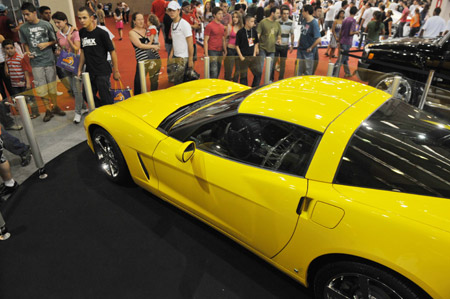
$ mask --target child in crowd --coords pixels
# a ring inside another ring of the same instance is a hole
[[[148,25],[147,32],[146,36],[147,36],[150,42],[150,44],[157,45],[159,44],[158,33],[158,29],[160,25],[160,23],[156,15],[152,14],[149,14],[148,19]]]
[[[13,92],[13,95],[17,95],[23,92],[32,88],[31,83],[29,72],[30,65],[28,56],[25,56],[17,52],[13,41],[8,39],[7,39],[2,42],[2,46],[6,54],[6,58],[5,71],[9,76]],[[27,96],[25,97],[31,108],[31,113],[30,117],[33,119],[39,117],[39,112],[38,107],[35,100],[33,96]]]
[[[119,35],[119,40],[122,40],[123,34],[123,26],[124,28],[123,22],[123,18],[121,10],[118,8],[116,8],[113,14],[116,24],[116,29],[118,29]]]
[[[98,8],[96,12],[97,17],[97,21],[101,26],[105,26],[105,13],[103,9],[103,3],[102,5],[101,3],[97,5],[97,9]]]

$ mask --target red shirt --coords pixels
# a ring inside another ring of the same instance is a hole
[[[25,87],[26,85],[25,74],[24,72],[26,69],[24,61],[24,56],[16,52],[13,57],[6,57],[6,65],[7,65],[10,77],[11,85],[13,87]]]
[[[191,26],[195,24],[197,20],[197,23],[199,23],[196,17],[195,13],[187,14],[182,13],[182,18],[188,22]],[[195,45],[196,43],[195,33],[195,29],[192,29],[193,44]]]
[[[410,12],[410,10],[409,9],[405,7],[403,11],[402,10],[402,15],[400,19],[400,22],[407,22],[407,18]]]
[[[156,0],[152,3],[151,12],[157,16],[161,24],[163,21],[163,17],[164,19],[165,12],[167,5],[166,1],[164,0]]]
[[[209,36],[208,45],[208,50],[219,51],[223,51],[223,38],[225,34],[225,29],[224,25],[213,20],[212,22],[211,22],[206,26],[204,35]]]

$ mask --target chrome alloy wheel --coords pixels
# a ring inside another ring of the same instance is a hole
[[[96,150],[95,151],[97,155],[98,160],[103,171],[105,171],[108,176],[115,178],[119,175],[119,164],[114,152],[112,145],[107,137],[102,134],[100,134],[95,137],[94,141]]]
[[[324,298],[333,299],[342,299],[346,298],[359,299],[399,299],[403,298],[387,285],[380,281],[371,277],[356,273],[342,273],[330,279],[326,286],[324,294]]]
[[[412,94],[412,89],[411,85],[409,81],[402,77],[400,80],[399,87],[397,93],[397,98],[399,98],[406,102],[410,102]],[[383,78],[376,84],[375,88],[382,90],[390,94],[392,94],[392,87],[394,80],[394,76],[388,76]]]

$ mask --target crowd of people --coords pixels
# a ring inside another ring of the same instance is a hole
[[[84,70],[89,72],[97,106],[114,103],[110,92],[110,76],[119,81],[118,56],[115,49],[113,33],[105,26],[105,18],[110,15],[114,20],[120,42],[123,38],[123,26],[130,26],[129,37],[136,54],[136,62],[145,61],[145,74],[150,77],[151,90],[157,89],[161,66],[160,51],[167,51],[169,79],[176,84],[192,79],[193,68],[197,58],[197,38],[202,38],[204,54],[210,61],[209,78],[218,78],[223,64],[225,79],[247,84],[248,68],[253,74],[252,86],[259,86],[266,57],[272,57],[270,80],[274,80],[274,71],[279,71],[278,79],[284,79],[287,55],[297,49],[297,75],[315,74],[319,58],[318,48],[327,40],[328,46],[324,54],[330,58],[336,58],[341,49],[349,49],[354,46],[360,47],[366,43],[405,35],[405,30],[409,26],[409,36],[435,37],[449,30],[450,21],[446,24],[437,7],[431,13],[429,1],[383,0],[309,0],[305,1],[293,0],[252,0],[251,4],[244,0],[216,1],[207,0],[202,4],[196,0],[186,1],[180,5],[178,1],[153,0],[148,18],[144,12],[135,12],[130,16],[131,8],[124,2],[117,2],[115,10],[93,0],[89,0],[77,12],[80,28],[70,24],[64,11],[52,13],[49,7],[41,6],[38,11],[32,3],[24,3],[21,8],[25,23],[16,25],[7,16],[7,7],[2,4],[0,10],[2,21],[0,36],[3,46],[1,80],[0,88],[4,99],[8,94],[13,95],[35,86],[37,95],[45,106],[44,123],[56,115],[64,117],[65,113],[58,104],[57,78],[59,78],[75,101],[74,123],[79,123],[82,115],[86,111],[79,74]],[[55,66],[58,58],[63,53],[79,54],[79,72],[71,72]],[[20,129],[9,121],[5,106],[0,103],[0,120],[6,129]],[[27,97],[32,118],[40,116],[35,97]],[[135,95],[141,92],[138,64],[136,64],[134,87]],[[352,75],[348,67],[348,57],[342,57],[346,77]],[[159,45],[159,37],[162,32],[164,44]]]

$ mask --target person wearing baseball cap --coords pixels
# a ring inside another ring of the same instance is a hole
[[[177,73],[174,78],[175,85],[183,82],[185,74],[189,68],[193,68],[194,64],[193,59],[193,41],[191,25],[185,20],[181,18],[180,13],[181,7],[177,1],[171,1],[167,7],[167,13],[172,20],[170,31],[172,38],[173,45],[169,55],[169,64],[176,64],[180,66],[177,69]]]

